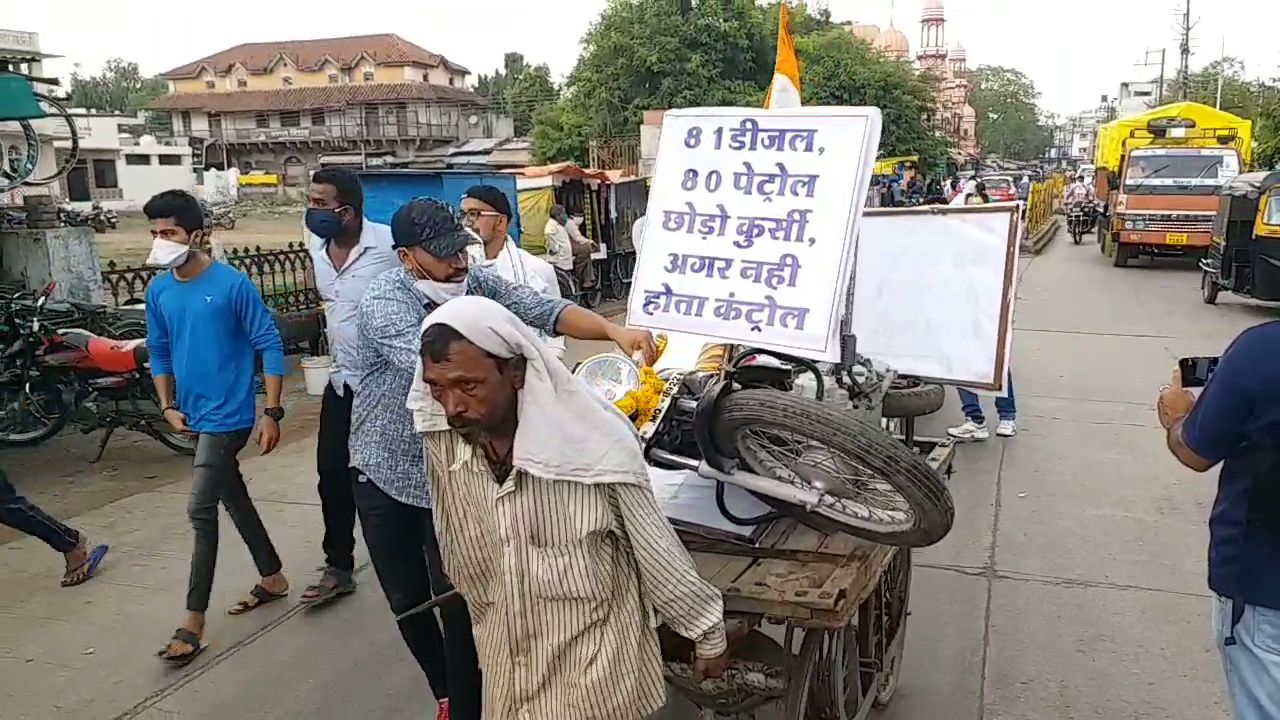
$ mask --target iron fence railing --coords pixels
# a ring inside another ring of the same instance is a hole
[[[317,310],[323,306],[312,279],[310,253],[302,243],[290,243],[282,248],[271,249],[242,247],[229,249],[223,258],[225,262],[246,274],[255,284],[267,305],[278,314],[299,313]],[[110,260],[102,274],[104,289],[111,303],[117,306],[134,304],[143,300],[148,285],[161,271],[152,267],[121,266]]]

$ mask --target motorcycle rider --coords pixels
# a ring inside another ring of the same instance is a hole
[[[1093,202],[1095,198],[1093,188],[1086,183],[1083,175],[1077,175],[1073,183],[1068,186],[1064,192],[1064,204],[1068,206],[1074,202],[1083,202],[1088,203]]]

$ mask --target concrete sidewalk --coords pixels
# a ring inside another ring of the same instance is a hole
[[[62,718],[166,717],[145,712],[197,677],[233,659],[240,650],[302,611],[295,600],[322,560],[319,547],[321,520],[315,487],[314,444],[300,440],[267,457],[257,457],[251,449],[242,453],[243,470],[264,521],[281,556],[293,588],[291,601],[270,605],[237,618],[221,612],[254,584],[257,575],[241,540],[223,512],[219,558],[207,636],[211,648],[188,668],[173,671],[153,656],[182,620],[192,538],[186,511],[190,477],[177,477],[159,489],[122,499],[74,519],[74,525],[112,548],[96,578],[79,588],[60,588],[61,557],[30,537],[0,547],[0,688],[0,716],[37,719]],[[396,632],[375,581],[362,566],[363,596],[345,608],[335,604],[332,617],[323,609],[299,625],[302,632],[327,634],[335,663],[305,663],[308,672],[328,664],[336,671],[350,668],[359,656],[360,638],[340,616],[364,608],[373,628],[395,640]],[[268,667],[247,680],[281,691],[288,686],[277,683]],[[279,652],[268,656],[287,666],[309,659],[306,652]],[[410,676],[418,672],[412,663],[387,663]],[[402,686],[415,686],[411,676]]]

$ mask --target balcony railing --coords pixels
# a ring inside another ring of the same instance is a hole
[[[378,122],[363,124],[340,124],[291,127],[245,128],[212,128],[206,131],[191,131],[190,136],[203,137],[228,143],[386,140],[438,140],[449,141],[457,139],[459,134],[456,124],[443,124]]]

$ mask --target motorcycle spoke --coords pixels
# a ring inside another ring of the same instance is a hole
[[[870,470],[847,458],[837,454],[810,439],[772,428],[751,427],[744,430],[738,441],[769,470],[770,477],[799,489],[816,490],[822,493],[816,507],[809,509],[827,508],[836,513],[879,525],[911,525],[914,520],[914,514],[907,500],[889,483]]]

